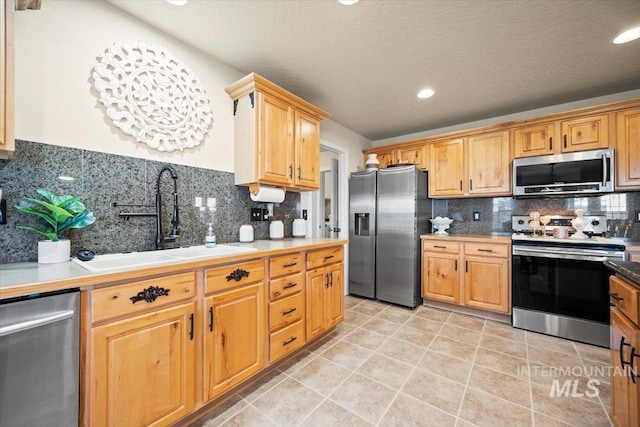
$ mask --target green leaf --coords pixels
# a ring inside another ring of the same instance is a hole
[[[26,213],[35,215],[42,219],[54,229],[57,224],[56,220],[52,217],[50,213],[39,210],[26,206],[16,205],[15,208],[20,211]]]
[[[30,230],[36,232],[45,236],[49,239],[55,242],[59,240],[58,235],[54,232],[48,232],[39,230],[32,227],[24,226],[19,226],[17,227],[21,229]]]
[[[92,212],[86,210],[80,213],[73,217],[67,219],[60,225],[58,229],[58,233],[60,233],[67,229],[72,228],[82,228],[87,226],[95,222],[95,218]]]
[[[60,207],[65,209],[73,214],[77,214],[85,211],[86,209],[85,205],[79,201],[79,197],[75,197],[67,196],[69,198],[63,202],[58,205]]]
[[[52,192],[48,190],[44,189],[38,189],[35,191],[46,199],[51,203],[55,205],[58,205],[58,200],[57,202],[58,197]]]
[[[45,207],[51,211],[51,216],[59,223],[72,216],[73,215],[63,208],[54,205],[40,200],[34,199],[29,199],[38,204]]]

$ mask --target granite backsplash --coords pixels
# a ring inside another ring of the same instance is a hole
[[[628,192],[589,197],[541,199],[516,199],[508,197],[462,199],[437,199],[433,200],[434,216],[448,216],[454,220],[448,231],[452,234],[495,234],[499,233],[512,234],[511,215],[527,215],[533,211],[538,211],[542,215],[550,214],[569,215],[573,216],[575,209],[582,208],[587,215],[607,215],[607,237],[620,237],[627,238],[633,241],[640,241],[640,223],[634,222],[635,212],[640,211],[640,192]],[[480,212],[480,221],[473,221],[473,212]]]
[[[46,188],[57,194],[68,194],[81,197],[81,201],[94,213],[97,222],[85,228],[72,230],[64,236],[70,239],[72,255],[84,247],[100,254],[153,249],[155,239],[155,217],[132,217],[128,221],[118,216],[120,211],[154,211],[156,179],[159,171],[165,163],[85,150],[17,140],[13,160],[0,160],[0,187],[7,206],[7,224],[0,225],[0,263],[37,261],[37,241],[43,237],[31,231],[20,229],[17,225],[35,225],[35,219],[18,211],[13,207],[26,197],[36,197],[36,188]],[[167,247],[203,244],[207,223],[212,222],[219,243],[237,242],[240,225],[248,223],[254,226],[256,239],[269,239],[269,222],[250,222],[250,207],[266,208],[266,204],[251,201],[248,188],[234,185],[234,173],[171,164],[177,172],[180,230],[180,235],[175,243],[167,243]],[[274,219],[283,220],[285,227],[285,237],[292,237],[292,220],[300,216],[300,193],[287,192],[284,202],[274,207]],[[166,172],[162,178],[163,226],[165,237],[171,225],[173,182]],[[205,206],[208,198],[216,198],[216,212],[195,207],[196,197],[201,197]],[[127,204],[149,205],[149,207],[109,207],[112,202],[122,205]],[[60,176],[74,179],[61,181]]]

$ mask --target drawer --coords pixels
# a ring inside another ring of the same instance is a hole
[[[508,245],[504,244],[480,243],[465,243],[464,248],[464,254],[467,255],[486,256],[506,258],[509,256],[509,249]]]
[[[633,286],[617,276],[610,276],[610,302],[612,303],[637,326],[639,323],[638,307],[639,291]]]
[[[309,252],[307,253],[307,257],[306,261],[307,265],[307,269],[312,269],[320,267],[326,265],[338,262],[343,261],[344,257],[344,251],[342,246],[337,246],[331,248]]]
[[[141,312],[153,307],[158,307],[194,297],[196,293],[196,272],[184,273],[104,288],[91,291],[92,321],[96,322],[120,316]]]
[[[460,249],[460,244],[456,242],[434,241],[425,240],[423,243],[423,251],[427,252],[431,252],[450,253],[458,254]]]
[[[272,278],[294,273],[302,271],[304,259],[301,253],[296,254],[274,257],[270,258],[270,277]]]
[[[272,362],[277,360],[289,353],[299,348],[305,344],[305,339],[304,326],[302,320],[301,320],[281,330],[270,335],[270,361]]]
[[[215,292],[232,288],[238,286],[258,282],[263,280],[265,276],[264,260],[256,260],[219,267],[207,269],[205,273],[206,283],[206,293]]]
[[[282,298],[295,293],[300,292],[304,289],[305,281],[305,277],[303,271],[297,274],[288,276],[278,279],[273,279],[270,281],[269,292],[269,297],[270,301],[274,301],[280,298]]]
[[[305,299],[303,293],[298,293],[288,297],[269,304],[269,327],[272,332],[285,326],[293,323],[303,318],[304,317]]]

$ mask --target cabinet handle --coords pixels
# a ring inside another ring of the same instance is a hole
[[[296,311],[297,310],[294,306],[294,308],[292,308],[288,310],[282,312],[282,316],[285,316],[290,314]]]
[[[453,261],[455,261],[454,267],[454,271],[458,271],[458,261],[457,259]]]
[[[485,249],[479,248],[478,251],[480,252],[484,252],[493,253],[494,251],[490,249]]]
[[[287,268],[292,267],[298,264],[296,263],[298,262],[294,262],[292,263],[288,263],[283,265],[283,268]]]
[[[460,186],[459,184],[460,190],[461,192],[462,190],[462,180],[460,180]]]
[[[298,166],[297,171],[298,169],[297,179],[300,180],[301,178],[301,166]]]
[[[470,178],[470,190],[473,190],[472,178],[471,180]]]
[[[210,332],[213,332],[214,314],[213,307],[210,307],[209,310],[209,328]]]
[[[288,284],[283,287],[283,289],[287,289],[292,288],[298,285],[297,284],[297,283],[292,282]]]
[[[293,342],[297,339],[297,336],[295,336],[293,337],[288,340],[283,341],[283,345],[285,346]]]
[[[146,288],[139,292],[134,296],[129,298],[131,299],[133,305],[134,304],[139,301],[146,301],[147,303],[151,303],[155,301],[158,297],[163,296],[168,296],[171,289],[167,289],[160,287],[155,286],[151,286]]]
[[[553,148],[552,149],[553,145],[552,138],[551,136],[549,139],[549,150],[551,151]]]
[[[292,178],[293,176],[293,167],[291,163],[289,166],[289,178]]]
[[[324,259],[327,260],[335,257],[333,256],[335,255],[327,255],[329,256],[325,256]]]
[[[567,136],[565,133],[564,138],[564,148],[567,148]]]
[[[333,273],[331,273],[333,272],[329,273],[329,277],[330,281],[329,280],[329,284],[332,288],[333,282]]]
[[[468,261],[465,261],[465,272],[468,272]]]
[[[611,298],[615,300],[615,301],[619,302],[624,300],[624,298],[620,297],[617,293],[611,292],[609,292],[610,299]]]
[[[434,248],[442,249],[446,249],[446,248],[445,246],[435,245],[434,244]]]
[[[621,339],[619,348],[621,369],[622,367],[623,371],[625,365],[629,365],[630,371],[630,375],[633,383],[635,384],[635,374],[633,368],[633,358],[639,356],[635,354],[635,347],[632,347],[630,343],[625,343],[624,335]],[[624,361],[623,352],[625,346],[630,346],[631,348],[630,360],[627,362]]]
[[[189,316],[190,324],[189,339],[192,340],[194,339],[194,315],[192,312]]]
[[[328,288],[329,286],[329,280],[328,278],[329,274],[327,273],[325,273],[325,287]]]
[[[237,269],[232,272],[232,273],[225,277],[228,282],[232,280],[239,281],[244,277],[249,277],[249,272],[245,270],[241,269]]]

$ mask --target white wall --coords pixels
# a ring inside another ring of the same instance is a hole
[[[362,150],[366,148],[371,148],[372,144],[370,140],[354,132],[340,124],[332,120],[326,120],[321,123],[321,139],[328,142],[338,145],[347,149],[349,153],[349,161],[348,172],[363,170],[363,155]]]

